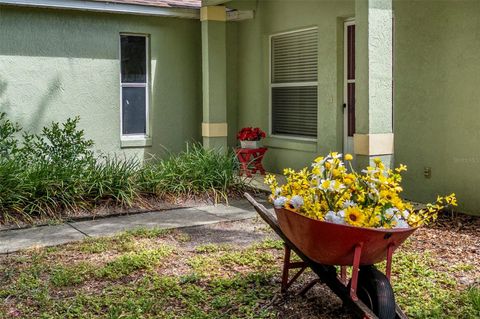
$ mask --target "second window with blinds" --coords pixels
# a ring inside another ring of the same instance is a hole
[[[271,120],[270,133],[275,136],[280,136],[303,139],[316,139],[317,135],[318,73],[318,28],[310,28],[291,32],[272,35],[270,43],[271,49],[271,69],[270,86]]]

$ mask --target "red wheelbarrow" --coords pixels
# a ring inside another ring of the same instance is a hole
[[[395,302],[393,291],[390,282],[390,278],[393,253],[417,228],[393,229],[379,229],[356,227],[331,223],[312,219],[284,209],[275,209],[276,216],[252,198],[249,194],[245,192],[245,196],[265,222],[281,237],[285,244],[285,256],[282,280],[282,293],[286,291],[308,266],[319,278],[306,286],[299,292],[302,296],[318,282],[323,282],[350,307],[359,318],[377,318],[381,319],[408,318]],[[386,260],[386,269],[385,274],[378,270],[373,264]],[[303,262],[290,262],[290,255],[292,250],[301,258]],[[348,281],[346,266],[352,266],[352,276]],[[299,269],[291,279],[289,279],[289,269]],[[339,275],[335,266],[341,266]]]

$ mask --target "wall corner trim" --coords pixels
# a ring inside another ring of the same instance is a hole
[[[377,155],[389,155],[394,153],[394,133],[377,133],[375,134],[354,134],[354,153],[358,155],[376,156]]]
[[[226,123],[202,123],[202,136],[205,137],[226,137],[228,134],[228,124]]]
[[[205,6],[200,8],[200,20],[203,21],[219,21],[223,22],[227,21],[227,17],[226,8],[223,6]]]

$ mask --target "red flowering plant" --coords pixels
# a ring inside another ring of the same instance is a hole
[[[241,141],[258,141],[266,137],[266,135],[264,131],[257,127],[256,128],[250,127],[245,127],[240,130],[237,134],[237,139]]]

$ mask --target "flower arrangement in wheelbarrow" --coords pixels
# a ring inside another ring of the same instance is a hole
[[[402,180],[401,173],[407,170],[405,164],[393,169],[388,169],[380,159],[374,159],[374,165],[368,167],[360,172],[356,172],[351,166],[352,155],[347,154],[342,158],[342,154],[332,152],[325,157],[316,158],[310,169],[306,168],[299,171],[285,169],[286,184],[280,186],[274,175],[267,175],[264,182],[270,186],[272,193],[270,199],[276,208],[284,208],[313,219],[339,224],[370,228],[383,228],[387,229],[417,227],[430,222],[436,219],[439,211],[447,207],[457,205],[455,194],[444,196],[438,196],[435,203],[427,204],[424,208],[417,210],[413,208],[412,204],[401,199],[400,194],[403,190],[400,184]],[[345,163],[349,165],[349,171]]]

